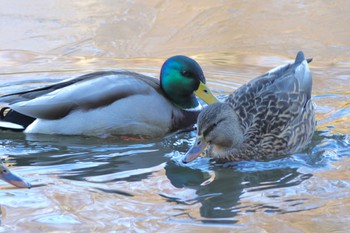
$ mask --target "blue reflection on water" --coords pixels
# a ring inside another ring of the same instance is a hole
[[[185,133],[172,135],[163,139],[158,139],[134,143],[127,142],[112,138],[107,140],[93,137],[76,137],[37,135],[26,135],[17,133],[7,132],[0,134],[1,153],[10,155],[7,161],[16,162],[16,166],[34,167],[39,174],[56,174],[62,179],[76,180],[86,182],[87,186],[93,183],[103,183],[123,181],[131,183],[148,179],[153,172],[165,168],[165,175],[174,187],[195,190],[196,196],[189,199],[180,198],[159,193],[164,200],[186,206],[200,203],[201,221],[209,223],[235,223],[234,217],[244,208],[239,205],[242,193],[296,186],[312,177],[312,171],[319,168],[326,168],[330,161],[338,161],[341,157],[350,155],[348,135],[333,135],[326,131],[319,131],[314,135],[311,145],[301,153],[275,160],[266,162],[245,161],[218,165],[212,162],[207,158],[200,158],[191,163],[185,165],[181,161],[184,154],[193,141],[194,132]],[[246,212],[252,212],[262,209],[267,213],[283,213],[287,210],[265,205],[250,207]],[[99,192],[103,192],[126,196],[131,198],[138,194],[128,190],[111,190],[107,188],[96,188]],[[300,209],[304,208],[303,204],[306,200],[293,200],[290,204],[294,206],[301,205]],[[307,172],[300,170],[307,167]]]

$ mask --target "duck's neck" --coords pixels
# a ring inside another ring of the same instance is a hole
[[[214,157],[219,157],[217,158],[222,159],[230,155],[234,155],[238,153],[242,150],[242,146],[244,146],[244,138],[243,131],[241,127],[239,118],[232,106],[227,103],[221,103],[217,106],[224,106],[227,110],[218,113],[216,113],[228,123],[223,126],[222,123],[218,129],[221,130],[217,134],[215,138],[215,143],[212,147],[212,151],[215,153]]]
[[[179,108],[184,109],[194,109],[200,107],[199,103],[197,99],[193,93],[193,89],[189,87],[190,85],[186,83],[182,84],[179,83],[181,82],[176,82],[170,83],[166,81],[168,80],[161,80],[161,87],[165,95],[169,100],[171,102],[176,106]]]
[[[184,97],[180,97],[178,96],[174,98],[172,98],[168,96],[168,99],[176,106],[182,109],[196,109],[200,106],[198,101],[194,94],[190,96]]]

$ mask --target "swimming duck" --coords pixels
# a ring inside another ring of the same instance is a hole
[[[31,184],[25,181],[25,180],[11,172],[4,164],[0,159],[0,179],[4,180],[4,181],[9,183],[17,187],[22,188],[31,188]]]
[[[119,70],[95,72],[37,89],[9,94],[0,97],[0,102],[5,102],[9,105],[0,112],[1,121],[0,127],[17,130],[22,130],[26,133],[60,134],[67,135],[92,135],[96,136],[113,135],[140,135],[152,137],[162,136],[165,134],[189,127],[195,123],[201,107],[195,95],[208,104],[218,102],[206,85],[205,77],[199,64],[194,60],[186,56],[178,55],[165,60],[160,72],[160,80],[134,72]]]
[[[315,115],[313,103],[311,99],[312,83],[311,75],[308,64],[312,59],[305,59],[304,54],[299,51],[294,63],[278,67],[238,88],[222,103],[215,103],[205,108],[198,117],[197,126],[197,137],[192,147],[184,157],[183,162],[187,163],[198,157],[207,146],[206,154],[219,163],[232,161],[249,160],[266,161],[297,152],[304,148],[310,141],[315,129]]]

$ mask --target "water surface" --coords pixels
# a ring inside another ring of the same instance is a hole
[[[132,232],[211,232],[215,231],[248,232],[325,232],[348,232],[350,219],[350,50],[349,15],[350,3],[345,1],[267,1],[261,2],[203,1],[199,5],[197,1],[100,1],[90,0],[85,2],[63,1],[45,1],[35,3],[3,2],[0,11],[0,94],[36,87],[92,71],[121,68],[145,73],[157,78],[161,64],[167,57],[177,54],[184,54],[192,57],[200,63],[215,94],[222,99],[246,82],[276,66],[292,61],[298,50],[315,59],[310,65],[313,75],[313,97],[317,107],[317,130],[309,147],[297,154],[270,162],[240,162],[227,167],[218,166],[207,159],[199,159],[187,165],[181,163],[182,157],[193,141],[194,132],[170,135],[164,138],[134,142],[111,138],[29,135],[4,131],[0,132],[0,154],[15,173],[24,177],[35,186],[29,190],[15,188],[0,182],[0,232],[109,232],[113,231]]]

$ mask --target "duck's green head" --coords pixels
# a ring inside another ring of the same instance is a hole
[[[212,95],[210,89],[205,85],[206,81],[202,70],[198,63],[194,60],[188,57],[179,55],[168,58],[165,62],[162,67],[160,75],[160,83],[161,87],[168,98],[176,105],[181,108],[185,109],[196,108],[199,104],[195,96],[196,95],[208,104],[214,103],[219,101]]]

